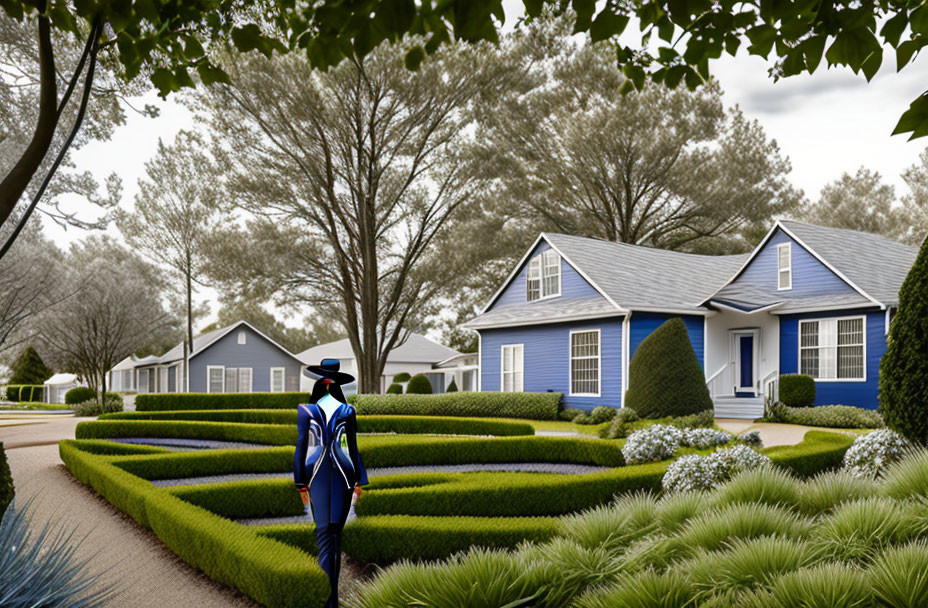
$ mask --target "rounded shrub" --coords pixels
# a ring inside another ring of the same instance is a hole
[[[2,442],[0,442],[0,519],[2,519],[4,513],[14,498],[14,489],[12,476],[10,468],[8,464]]]
[[[844,455],[844,470],[853,476],[874,478],[883,476],[887,467],[901,460],[910,447],[909,442],[902,436],[888,429],[881,429],[856,438],[851,446]]]
[[[810,407],[814,405],[816,394],[816,388],[814,380],[811,376],[800,374],[786,374],[779,377],[779,396],[782,403],[789,407]]]
[[[928,350],[928,239],[926,239],[915,262],[905,280],[899,292],[899,307],[890,327],[887,350],[880,361],[879,382],[879,410],[888,427],[920,445],[928,445],[928,416],[924,416],[928,408],[928,393],[925,389],[925,380],[928,376],[928,359],[925,355]]]
[[[456,382],[454,378],[453,377],[450,383],[447,387],[445,392],[449,393],[454,392],[458,392],[458,388],[456,384]]]
[[[592,419],[594,424],[600,424],[611,420],[617,415],[617,410],[611,407],[605,406],[597,406],[589,413]]]
[[[121,398],[113,398],[113,395],[108,394],[101,405],[98,400],[92,399],[72,406],[71,408],[76,416],[83,417],[98,416],[107,413],[123,412],[123,403]]]
[[[713,403],[706,385],[704,373],[690,341],[686,326],[680,318],[673,318],[662,324],[643,341],[634,354],[629,367],[629,383],[625,404],[636,411],[641,418],[656,418],[694,414],[713,409]]]
[[[391,383],[388,387],[386,391],[387,394],[403,394],[403,389],[401,385],[397,383]]]
[[[573,421],[577,417],[584,413],[584,411],[577,408],[565,408],[558,413],[558,419],[568,421]]]
[[[409,394],[429,394],[433,393],[431,384],[426,376],[422,374],[417,374],[410,379],[405,390]]]
[[[96,392],[92,389],[88,387],[75,387],[66,392],[65,397],[65,403],[69,405],[79,404],[92,399],[96,398]]]
[[[411,378],[410,374],[406,372],[402,372],[394,375],[393,380],[394,383],[400,383],[409,382]]]

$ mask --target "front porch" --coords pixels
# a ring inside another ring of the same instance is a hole
[[[707,386],[715,407],[716,417],[727,418],[756,419],[763,415],[765,397],[776,398],[779,373],[779,341],[780,335],[779,318],[765,310],[744,312],[729,308],[719,308],[705,318],[705,365]]]

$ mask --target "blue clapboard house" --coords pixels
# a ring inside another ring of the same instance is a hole
[[[464,325],[479,332],[480,391],[563,392],[565,405],[588,410],[597,405],[621,406],[628,383],[629,363],[640,343],[665,320],[679,316],[685,323],[719,416],[752,418],[762,415],[764,396],[776,398],[780,374],[804,373],[816,379],[816,405],[843,404],[876,409],[879,365],[902,282],[916,259],[917,249],[870,233],[778,220],[752,254],[711,257],[557,234],[542,233],[478,316]]]

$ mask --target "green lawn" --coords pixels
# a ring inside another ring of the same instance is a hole
[[[64,404],[50,404],[39,402],[21,402],[14,404],[10,404],[0,405],[0,410],[64,410],[69,409],[69,406]]]

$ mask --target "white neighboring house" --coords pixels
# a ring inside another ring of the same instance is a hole
[[[43,383],[44,387],[44,403],[65,404],[65,396],[68,391],[79,386],[84,386],[86,385],[78,380],[78,376],[72,373],[56,373]]]
[[[422,373],[429,379],[434,393],[443,393],[453,377],[459,390],[476,390],[476,354],[468,356],[432,340],[421,334],[411,333],[404,343],[390,352],[380,380],[380,392],[384,392],[391,383],[394,375],[404,372],[414,375]],[[325,358],[334,358],[340,360],[340,371],[348,373],[358,378],[358,367],[356,357],[349,342],[348,338],[316,346],[299,353],[297,357],[306,365],[317,365]],[[301,390],[308,392],[312,387],[314,380],[304,375],[301,381]],[[351,394],[357,391],[356,383],[342,387],[345,394]],[[465,388],[461,385],[465,375],[472,379],[471,388]]]

